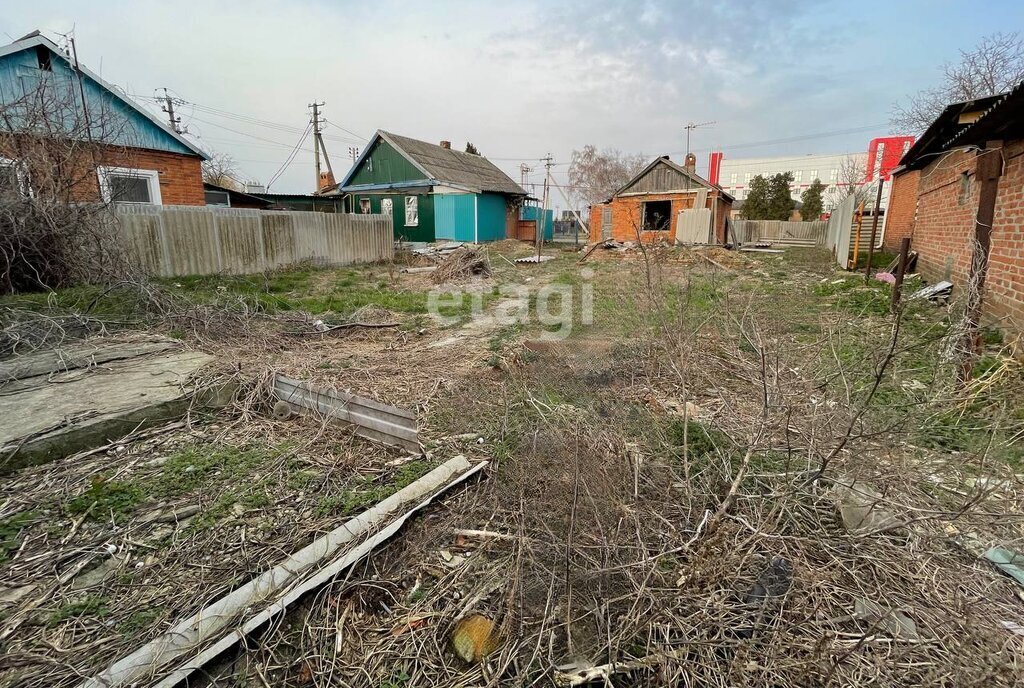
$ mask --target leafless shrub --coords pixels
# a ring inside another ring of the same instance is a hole
[[[105,282],[124,276],[128,271],[128,260],[119,246],[111,202],[118,200],[118,189],[101,190],[97,166],[105,165],[130,168],[135,131],[129,119],[111,101],[91,102],[86,111],[77,79],[61,71],[41,69],[37,84],[17,99],[0,104],[0,157],[10,162],[0,168],[0,293],[54,289],[82,282]]]

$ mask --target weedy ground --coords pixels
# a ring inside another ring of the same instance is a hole
[[[12,476],[0,491],[0,609],[6,634],[0,685],[72,685],[213,599],[457,453],[492,462],[485,479],[438,506],[347,576],[318,593],[211,678],[214,685],[453,685],[550,682],[560,667],[640,662],[614,685],[859,685],[871,681],[909,685],[1012,685],[1021,678],[1022,647],[997,621],[1023,616],[1013,583],[970,552],[974,540],[1021,547],[1022,375],[1001,332],[990,330],[970,387],[956,387],[943,352],[957,306],[906,300],[898,318],[889,312],[889,285],[836,270],[820,251],[792,249],[779,256],[708,252],[725,270],[683,249],[596,253],[584,264],[567,251],[540,265],[513,265],[530,248],[506,244],[491,249],[492,276],[462,284],[490,313],[516,288],[526,288],[530,318],[473,327],[471,300],[429,313],[429,279],[391,266],[295,270],[256,276],[175,278],[139,288],[84,287],[52,294],[4,298],[11,319],[27,314],[119,329],[150,329],[214,351],[240,374],[258,377],[270,369],[417,409],[427,456],[412,460],[310,419],[270,420],[258,402],[238,407]],[[835,515],[835,484],[856,477],[879,490],[901,523],[892,533],[849,533]],[[495,621],[498,648],[481,664],[466,665],[452,655],[446,640],[456,620],[472,610]],[[886,635],[886,620],[855,617],[858,598],[914,618],[920,638],[911,642]],[[311,334],[312,319],[338,324],[370,312],[397,327]],[[754,592],[779,561],[787,583],[777,595]],[[538,291],[548,285],[569,287],[571,296],[539,304]],[[537,318],[537,307],[571,316],[572,326]],[[473,540],[458,529],[489,530],[501,536]]]

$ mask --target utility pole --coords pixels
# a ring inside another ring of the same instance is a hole
[[[542,204],[537,221],[536,230],[537,264],[540,265],[541,250],[544,238],[544,231],[546,223],[546,213],[548,200],[549,186],[550,170],[553,165],[553,159],[549,152],[546,157],[541,159],[546,169],[543,185]]]
[[[349,155],[354,165],[358,157],[360,152],[358,147],[349,146],[348,151]]]
[[[320,102],[314,102],[308,105],[312,108],[312,120],[314,144],[315,164],[315,181],[314,192],[319,191],[320,187],[321,162],[320,161],[320,131],[319,108],[326,103]]]
[[[174,105],[174,100],[169,94],[168,89],[164,86],[164,98],[165,104],[162,109],[169,116],[169,124],[174,132],[180,134],[182,133],[180,126],[181,118],[175,114]]]

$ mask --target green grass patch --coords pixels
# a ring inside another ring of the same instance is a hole
[[[47,623],[51,628],[69,619],[89,617],[100,618],[108,616],[110,612],[107,598],[100,596],[88,596],[79,600],[73,601],[63,605],[49,617]]]
[[[362,479],[347,487],[340,493],[327,496],[321,499],[316,508],[317,516],[335,515],[342,517],[352,516],[375,504],[414,482],[428,472],[433,467],[428,461],[417,460],[404,465],[398,469],[390,481],[386,483],[378,483],[373,479]]]
[[[146,631],[152,627],[163,614],[163,607],[159,606],[133,612],[125,621],[118,625],[118,631],[124,636],[129,638],[134,637]]]
[[[115,522],[122,522],[146,496],[137,484],[106,479],[101,476],[94,476],[90,486],[85,492],[67,502],[65,508],[68,513],[74,515],[88,514],[91,519],[102,521],[112,517]]]

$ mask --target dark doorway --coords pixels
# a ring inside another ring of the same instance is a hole
[[[662,201],[649,201],[643,203],[643,231],[669,231],[671,220],[671,201],[664,200]]]

